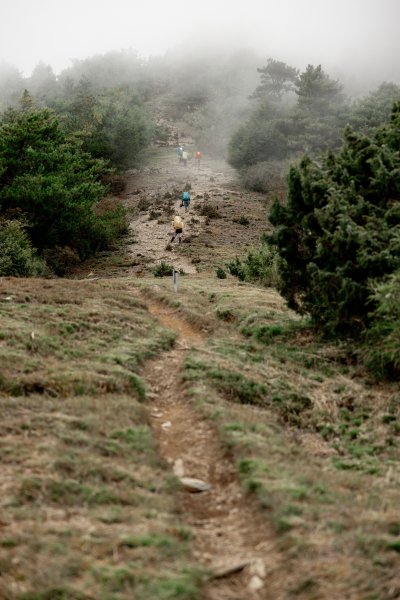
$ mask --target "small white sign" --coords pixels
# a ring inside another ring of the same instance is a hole
[[[173,281],[174,291],[177,292],[178,292],[179,286],[179,271],[176,271],[174,268],[173,275]]]

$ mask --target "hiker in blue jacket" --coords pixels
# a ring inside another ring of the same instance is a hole
[[[185,208],[185,211],[187,211],[189,207],[190,201],[190,196],[189,192],[185,190],[186,191],[183,191],[181,199],[181,204],[180,206]]]

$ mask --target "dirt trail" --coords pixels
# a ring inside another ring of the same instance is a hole
[[[190,163],[185,167],[178,163],[171,148],[165,164],[157,168],[144,169],[138,174],[128,177],[127,184],[126,196],[139,198],[150,204],[149,208],[135,217],[130,224],[135,236],[135,243],[129,248],[135,258],[140,258],[139,263],[150,260],[157,264],[162,261],[173,264],[176,269],[181,269],[189,274],[196,273],[195,265],[183,255],[177,251],[176,244],[169,244],[172,232],[171,223],[174,215],[181,215],[184,225],[184,244],[187,240],[197,238],[204,227],[206,221],[205,217],[194,213],[193,206],[205,197],[212,198],[212,188],[216,189],[230,179],[222,173],[217,173],[208,165],[201,164],[200,168]],[[187,213],[180,205],[180,192],[187,185],[191,186],[191,205]],[[163,213],[167,213],[167,217],[160,219]]]
[[[216,261],[235,256],[240,246],[244,247],[257,241],[265,230],[265,206],[258,195],[240,190],[234,170],[224,160],[203,159],[199,167],[192,158],[186,166],[180,165],[174,148],[164,148],[154,157],[153,166],[128,172],[127,186],[123,196],[126,206],[134,213],[130,225],[135,241],[127,248],[133,260],[131,274],[150,270],[163,261],[188,274],[197,273],[196,264],[205,262],[208,267]],[[184,235],[182,244],[170,243],[173,215],[182,216]],[[184,188],[190,189],[191,203],[187,213],[180,205],[181,194]],[[244,228],[239,221],[245,214],[249,219],[249,227]]]
[[[267,582],[268,575],[276,569],[279,559],[273,548],[273,535],[259,515],[259,511],[250,498],[244,496],[231,458],[219,442],[217,434],[210,423],[200,415],[187,398],[181,383],[181,373],[185,350],[191,346],[199,346],[205,343],[204,335],[176,316],[172,309],[150,301],[148,308],[164,325],[178,331],[179,336],[175,349],[148,363],[143,373],[148,389],[150,417],[155,437],[158,441],[161,455],[171,466],[171,470],[179,476],[201,479],[211,486],[210,490],[199,493],[181,492],[182,508],[187,522],[194,534],[193,545],[194,556],[200,563],[216,576],[211,578],[205,592],[206,600],[240,600],[278,597]]]
[[[206,343],[204,333],[183,320],[172,308],[146,299],[149,310],[165,326],[178,332],[178,339],[174,349],[147,363],[142,374],[148,391],[150,421],[162,456],[177,476],[199,479],[212,487],[208,490],[196,494],[183,489],[180,495],[184,521],[190,526],[194,536],[192,544],[194,556],[212,575],[206,587],[204,598],[208,600],[258,600],[279,597],[276,575],[281,559],[275,548],[273,532],[266,523],[253,499],[243,493],[232,457],[219,441],[218,434],[211,423],[198,412],[186,395],[182,380],[182,367],[186,350],[192,346],[200,347]],[[215,260],[235,256],[239,244],[244,245],[259,238],[265,227],[265,207],[257,196],[240,190],[233,170],[223,161],[204,160],[199,168],[192,160],[185,167],[179,163],[172,146],[161,153],[152,167],[131,173],[125,195],[127,206],[134,210],[131,226],[136,242],[129,248],[134,261],[132,275],[164,261],[189,274],[196,273],[196,263],[204,260],[209,266]],[[169,244],[173,214],[180,214],[184,221],[184,241],[180,247]],[[186,186],[190,186],[192,202],[188,214],[180,206],[180,193]],[[242,214],[247,214],[252,222],[244,237],[243,226],[235,222]],[[217,217],[211,218],[200,209],[206,204],[217,210]]]

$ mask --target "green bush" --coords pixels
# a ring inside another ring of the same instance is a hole
[[[250,221],[243,215],[242,214],[239,218],[235,219],[233,219],[233,222],[243,226],[248,226],[250,225]]]
[[[213,205],[209,203],[204,203],[206,204],[203,204],[200,210],[200,215],[210,218],[219,218],[222,216],[221,215],[218,209],[218,206],[213,206]]]
[[[111,81],[110,65],[105,67],[108,57],[104,56],[92,70],[88,64],[89,72],[81,75],[76,84],[65,86],[62,92],[63,102],[54,100],[50,104],[56,111],[62,121],[67,131],[78,137],[82,142],[82,149],[97,158],[105,159],[118,169],[124,169],[134,166],[138,161],[140,155],[154,137],[155,127],[147,113],[143,96],[132,83],[118,82],[118,74],[115,81]]]
[[[75,267],[80,263],[80,258],[78,253],[73,249],[68,246],[61,247],[56,245],[54,248],[47,248],[43,250],[42,255],[51,269],[59,276],[65,276],[69,269]]]
[[[159,277],[172,276],[174,271],[174,267],[168,263],[162,262],[153,269],[153,273],[155,277]]]
[[[226,264],[226,266],[230,274],[236,277],[241,281],[244,281],[246,276],[245,269],[243,265],[242,260],[241,262],[237,256],[234,260]]]
[[[19,277],[42,276],[50,274],[45,262],[38,257],[32,247],[28,236],[22,224],[18,220],[0,222],[0,276],[15,276]]]
[[[286,167],[286,161],[262,161],[264,162],[259,162],[246,168],[241,169],[240,176],[242,183],[247,189],[258,192],[265,193],[278,193],[287,190],[286,180],[282,173]]]
[[[100,121],[93,120],[91,133],[86,137],[84,147],[93,156],[109,160],[111,164],[119,169],[125,169],[137,164],[138,157],[149,144],[153,131],[150,120],[141,106],[132,106],[128,98],[114,98],[110,96],[107,100],[109,104],[104,112]]]
[[[17,110],[6,111],[0,124],[0,214],[22,213],[29,224],[29,236],[33,245],[40,251],[68,246],[78,253],[80,258],[85,258],[102,248],[106,248],[112,239],[119,234],[123,208],[113,207],[106,211],[101,209],[100,202],[107,192],[100,180],[107,170],[105,163],[82,151],[81,144],[77,139],[68,137],[53,114],[48,110]]]
[[[353,128],[363,133],[370,135],[376,127],[389,120],[394,103],[400,101],[400,86],[393,83],[384,82],[375,90],[371,92],[365,97],[357,101],[350,116],[350,123]]]
[[[241,261],[238,257],[226,264],[226,266],[230,274],[237,277],[240,281],[257,282],[265,286],[277,286],[279,283],[279,255],[275,248],[264,241],[260,247],[255,249],[249,253],[245,259]]]
[[[230,164],[236,168],[248,167],[259,162],[282,159],[288,156],[289,152],[288,138],[285,124],[280,120],[276,106],[272,104],[263,104],[253,113],[247,121],[235,132],[230,141],[228,147],[228,160]]]
[[[315,325],[327,334],[360,336],[368,328],[378,300],[371,293],[371,282],[379,284],[400,267],[400,156],[398,150],[400,142],[400,103],[394,106],[391,122],[378,130],[372,138],[357,134],[346,128],[344,145],[337,155],[329,154],[318,164],[306,156],[290,170],[288,199],[285,205],[275,202],[270,213],[270,221],[276,228],[270,240],[277,247],[280,257],[280,290],[291,308],[310,315]]]
[[[127,233],[128,229],[128,223],[126,210],[120,201],[114,198],[102,198],[93,209],[97,219],[98,239],[98,245],[107,247],[112,244],[115,238]]]
[[[215,270],[215,271],[217,278],[221,279],[225,279],[226,277],[226,272],[221,267],[217,267]]]
[[[365,345],[362,352],[365,361],[367,365],[375,374],[380,379],[385,378],[400,379],[400,270],[390,276],[387,281],[376,286],[373,291],[373,296],[377,305],[372,317],[372,321],[371,326],[366,335]]]

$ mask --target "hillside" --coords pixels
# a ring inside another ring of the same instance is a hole
[[[216,277],[214,268],[248,251],[265,231],[268,200],[264,196],[243,191],[228,165],[205,158],[200,166],[179,164],[173,146],[153,150],[144,169],[129,172],[122,198],[131,216],[131,232],[126,244],[85,264],[68,279],[0,279],[0,315],[2,492],[0,597],[6,600],[196,600],[282,599],[383,600],[400,597],[399,386],[375,384],[339,344],[328,345],[315,338],[307,323],[289,310],[276,291]],[[163,261],[180,270],[179,291],[174,291],[171,277],[155,278],[152,272]],[[170,244],[172,216],[178,211],[184,218],[183,244]],[[179,195],[188,184],[193,195],[189,212],[179,208]],[[192,492],[184,478],[201,479],[206,491]]]
[[[179,163],[174,147],[170,146],[166,148],[154,148],[149,155],[149,165],[141,170],[128,171],[126,179],[126,189],[120,196],[130,215],[130,235],[127,241],[128,251],[123,246],[123,256],[117,266],[125,267],[122,271],[118,268],[116,274],[135,275],[150,272],[161,262],[169,263],[189,274],[210,270],[219,264],[223,267],[226,261],[245,254],[252,247],[258,245],[261,235],[268,229],[267,216],[268,198],[260,194],[249,192],[241,188],[234,170],[223,160],[217,161],[204,156],[199,169],[192,158],[186,167]],[[112,252],[109,257],[105,254],[85,265],[93,274],[103,274],[108,262],[111,269],[107,273],[112,274],[112,267],[118,253]],[[172,223],[174,214],[180,214],[184,223],[184,234],[181,246],[169,244],[173,230]],[[180,206],[180,197],[185,187],[190,189],[191,200],[190,209],[187,213]],[[189,140],[192,148],[194,143]]]

